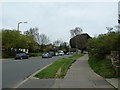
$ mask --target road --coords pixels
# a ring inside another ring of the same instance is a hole
[[[64,57],[68,57],[70,55],[65,55],[63,56],[57,56],[50,58],[49,58],[33,57],[28,59],[20,60],[13,60],[3,61],[2,64],[2,88],[12,88],[14,87],[24,80],[32,74],[38,70],[51,63],[59,59]]]

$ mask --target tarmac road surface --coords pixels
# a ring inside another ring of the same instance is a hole
[[[51,58],[46,58],[36,57],[32,57],[28,59],[18,60],[6,60],[2,62],[2,88],[12,88],[14,87],[24,80],[32,74],[38,70],[55,61],[61,58],[65,57],[69,57],[69,55],[65,55],[63,56],[55,56]]]

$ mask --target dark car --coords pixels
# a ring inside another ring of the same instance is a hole
[[[15,59],[28,59],[29,57],[30,56],[24,53],[18,53],[17,55],[16,53]]]
[[[52,58],[52,55],[49,53],[43,53],[42,56],[42,58]]]

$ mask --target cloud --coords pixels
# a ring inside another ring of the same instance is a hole
[[[28,24],[22,24],[20,28],[24,31],[30,28],[31,27],[37,27],[40,29],[40,33],[44,33],[49,36],[52,41],[53,41],[58,38],[62,38],[65,41],[69,41],[67,40],[71,37],[70,36],[69,30],[71,29],[79,26],[79,27],[83,28],[83,31],[88,33],[92,36],[95,36],[93,35],[98,34],[106,32],[106,26],[112,26],[112,27],[117,24],[117,17],[118,13],[117,6],[117,2],[113,3],[109,2],[98,3],[92,2],[91,3],[85,2],[87,3],[77,2],[68,3],[64,2],[58,3],[50,2],[52,3],[46,2],[48,3],[4,3],[3,10],[3,20],[4,28],[16,28],[18,22],[21,21],[28,21]]]

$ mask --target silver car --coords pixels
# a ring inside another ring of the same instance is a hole
[[[52,55],[49,53],[43,53],[42,56],[42,58],[52,58]]]

